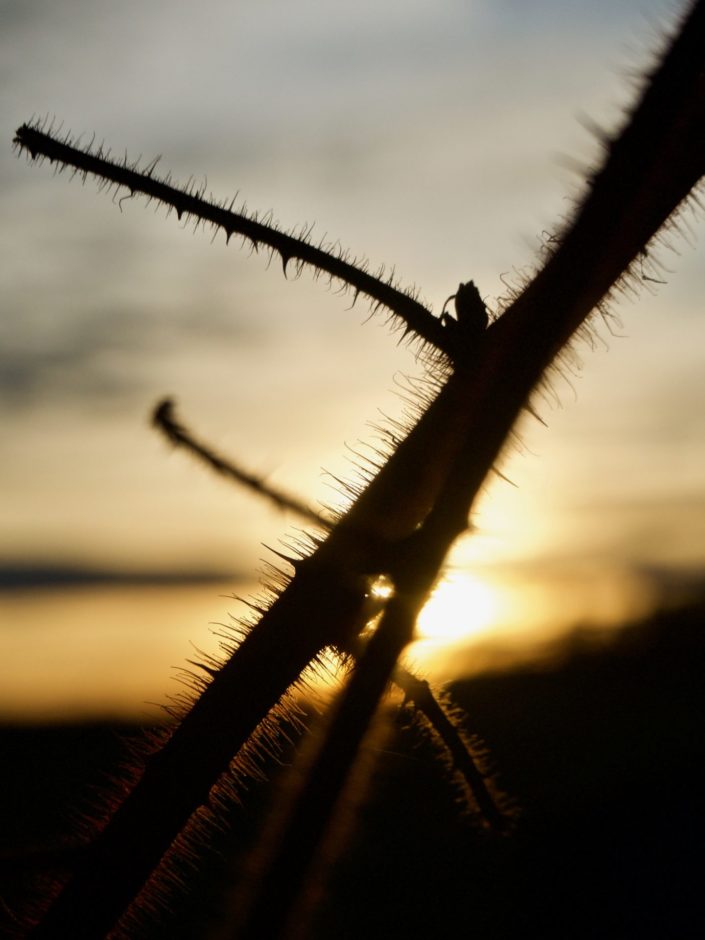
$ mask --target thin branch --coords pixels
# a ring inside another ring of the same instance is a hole
[[[356,298],[361,293],[372,300],[374,308],[384,306],[405,323],[405,332],[412,332],[437,348],[451,354],[451,343],[439,320],[412,295],[399,289],[392,281],[369,273],[364,267],[348,261],[343,252],[333,253],[308,242],[308,231],[301,238],[281,231],[275,226],[233,210],[232,205],[218,204],[203,197],[204,193],[171,185],[170,178],[160,179],[154,175],[155,161],[143,172],[126,158],[119,162],[110,159],[100,146],[96,152],[74,146],[68,136],[62,140],[45,131],[40,124],[23,124],[16,132],[13,143],[33,159],[46,158],[61,165],[74,167],[84,178],[90,173],[110,185],[144,195],[174,209],[179,219],[188,216],[210,223],[224,232],[228,241],[234,234],[250,241],[256,250],[262,244],[280,255],[285,275],[290,261],[299,266],[307,264],[341,282],[345,289],[352,287]]]
[[[306,520],[326,530],[330,528],[330,524],[320,516],[295,497],[275,488],[217,453],[209,446],[197,440],[175,416],[175,405],[173,400],[167,398],[159,402],[153,411],[152,418],[152,425],[162,432],[171,443],[185,449],[220,475],[248,488],[275,505],[278,509],[292,511]]]
[[[421,680],[398,664],[395,670],[393,678],[418,711],[425,717],[446,748],[451,760],[453,768],[461,775],[472,795],[482,817],[489,827],[499,832],[505,832],[511,825],[511,818],[501,811],[488,785],[486,776],[480,768],[472,753],[470,746],[464,741],[459,729],[457,718],[451,719],[426,680]]]

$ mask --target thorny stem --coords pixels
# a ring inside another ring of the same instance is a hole
[[[550,301],[552,289],[564,303],[548,306],[527,358],[531,364],[517,369],[519,381],[508,383],[500,407],[489,419],[476,410],[474,434],[468,434],[440,494],[420,531],[409,539],[415,550],[402,552],[392,574],[398,593],[391,599],[366,655],[360,660],[306,786],[292,812],[253,915],[244,934],[247,939],[265,935],[277,936],[290,918],[305,883],[305,874],[317,849],[393,667],[389,653],[398,655],[410,638],[417,613],[451,545],[461,530],[480,484],[504,440],[518,408],[553,356],[603,296],[704,172],[703,121],[705,114],[705,4],[691,14],[689,43],[683,34],[660,70],[667,88],[651,85],[632,124],[613,148],[612,159],[597,180],[574,226],[551,261],[505,317],[516,337],[526,332],[522,325],[536,322],[539,309],[531,292]],[[628,168],[633,149],[647,144],[654,132],[651,122],[667,124],[656,160],[642,164],[642,176],[631,186],[622,184],[621,201],[627,211],[627,224],[601,247],[593,238],[606,222],[605,213],[614,209],[615,184]],[[587,246],[592,248],[596,268],[585,279],[585,290],[572,299],[561,275],[574,253]],[[659,218],[658,197],[648,200],[645,189],[663,180],[673,201],[667,213]],[[487,359],[496,354],[498,367],[504,357],[517,366],[518,343],[489,347]],[[676,183],[664,177],[663,159],[671,173],[678,145],[690,144]],[[680,86],[682,99],[673,119],[663,94]],[[494,374],[512,374],[511,370],[497,368]],[[639,213],[636,222],[629,216],[628,209]],[[522,300],[528,313],[522,324]],[[409,604],[410,591],[416,602]]]
[[[320,750],[307,776],[306,784],[288,815],[284,831],[279,835],[276,850],[238,940],[288,936],[294,929],[295,916],[297,936],[308,911],[301,909],[311,866],[317,854],[368,729],[391,680],[397,661],[412,638],[417,617],[431,589],[449,546],[442,541],[427,538],[424,525],[400,550],[395,569],[395,592],[387,603],[380,622],[356,664]],[[451,542],[458,534],[457,528],[450,537]],[[463,519],[459,528],[466,527]]]
[[[187,450],[219,474],[247,488],[264,497],[279,509],[292,511],[304,519],[324,529],[330,529],[330,523],[323,519],[298,499],[265,483],[262,479],[243,469],[228,459],[218,454],[209,446],[197,440],[176,417],[172,399],[164,399],[154,409],[152,420],[153,425],[162,432],[171,443]]]
[[[313,862],[359,751],[362,740],[385,693],[397,661],[412,634],[418,607],[393,600],[389,601],[381,622],[356,665],[325,737],[323,745],[307,775],[307,784],[288,815],[286,828],[279,836],[276,853],[259,888],[254,905],[241,932],[237,934],[239,940],[287,936],[286,926],[295,910],[298,918],[303,915],[297,908]]]
[[[274,226],[233,209],[233,203],[220,205],[203,198],[204,193],[171,185],[170,179],[162,180],[154,176],[156,160],[143,172],[125,158],[121,163],[111,160],[101,147],[95,152],[78,148],[69,143],[69,138],[58,140],[39,126],[24,124],[16,131],[14,143],[35,158],[46,158],[60,165],[74,167],[84,178],[90,173],[109,184],[127,189],[131,194],[140,193],[175,210],[179,219],[184,215],[213,225],[223,230],[228,241],[234,234],[250,241],[256,249],[261,244],[280,254],[285,275],[292,260],[298,268],[304,263],[354,289],[355,295],[362,294],[370,298],[376,307],[384,306],[404,321],[406,332],[411,331],[439,349],[450,348],[447,335],[439,322],[426,307],[409,294],[397,288],[391,278],[386,280],[369,273],[364,267],[346,260],[343,252],[334,253],[307,241],[308,231],[301,238],[281,231]]]
[[[506,830],[512,822],[500,809],[488,786],[486,777],[475,760],[469,745],[462,738],[456,723],[451,720],[427,681],[418,678],[398,665],[394,675],[394,681],[404,692],[407,698],[413,702],[415,707],[429,722],[449,753],[453,765],[467,785],[482,817],[492,829],[501,832]]]
[[[468,422],[460,405],[467,397],[467,382],[461,385],[461,370],[424,414],[415,430],[406,438],[314,554],[298,563],[295,577],[246,636],[231,659],[223,665],[161,750],[148,760],[143,776],[94,842],[85,860],[34,933],[37,938],[102,938],[136,894],[194,812],[209,801],[209,794],[232,760],[310,662],[328,645],[344,649],[366,624],[368,575],[383,572],[389,565],[389,545],[411,533],[423,519],[442,481],[442,466],[425,460],[432,447],[437,460],[457,452],[457,437]]]
[[[485,777],[477,766],[470,749],[434,694],[428,682],[415,676],[398,663],[392,680],[403,691],[406,698],[423,715],[433,728],[446,749],[453,767],[461,775],[474,799],[485,822],[493,829],[501,831],[507,827],[508,820],[499,809],[487,785]],[[197,440],[176,417],[173,402],[164,398],[153,411],[153,424],[175,445],[182,446],[217,472],[239,485],[243,485],[278,508],[291,510],[323,527],[327,527],[327,523],[312,512],[298,499],[273,488],[257,477],[245,471],[231,460],[218,454],[209,446]],[[359,639],[354,639],[344,651],[358,658],[363,654]]]

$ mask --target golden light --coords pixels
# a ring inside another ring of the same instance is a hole
[[[430,640],[451,643],[463,640],[492,628],[499,616],[500,598],[496,588],[477,577],[466,573],[454,573],[445,577],[437,586],[421,613],[417,623],[417,636],[419,640]]]
[[[383,575],[379,575],[373,582],[370,589],[370,596],[378,600],[387,600],[393,596],[394,592],[394,586],[390,579]]]

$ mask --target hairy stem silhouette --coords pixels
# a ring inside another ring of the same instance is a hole
[[[403,692],[406,698],[429,722],[446,752],[451,765],[460,776],[471,794],[483,819],[488,826],[499,831],[507,827],[509,820],[500,809],[472,752],[472,744],[464,736],[434,693],[427,681],[419,679],[397,662],[393,677],[394,682]],[[325,529],[332,525],[315,514],[296,498],[266,484],[258,477],[246,471],[202,442],[196,440],[176,417],[174,402],[170,399],[164,399],[155,408],[152,419],[154,424],[174,445],[183,447],[216,472],[238,485],[248,488],[280,509],[289,510]],[[364,646],[358,636],[339,652],[358,658],[363,654]],[[283,558],[290,561],[289,557],[277,552]]]
[[[354,644],[368,619],[367,600],[372,579],[385,573],[395,590],[353,674],[320,757],[326,774],[324,799],[314,772],[301,798],[307,808],[305,866],[312,857],[398,657],[411,636],[416,613],[434,583],[449,548],[463,530],[476,493],[498,457],[516,419],[549,366],[595,308],[602,311],[611,292],[629,277],[631,266],[701,178],[705,169],[705,1],[694,4],[621,135],[607,145],[607,158],[568,228],[556,239],[544,267],[481,336],[446,328],[415,300],[346,261],[263,223],[238,215],[152,178],[153,166],[144,173],[54,139],[39,127],[21,126],[14,140],[33,158],[43,157],[156,200],[280,252],[285,264],[291,257],[341,279],[403,319],[406,327],[448,354],[455,367],[449,376],[441,356],[430,379],[436,391],[411,430],[339,522],[309,556],[294,560],[295,575],[221,668],[205,667],[211,680],[164,745],[148,759],[142,777],[102,831],[32,936],[94,938],[105,936],[129,906],[179,834],[214,794],[219,781],[234,761],[235,773],[252,754],[258,737],[271,733],[273,716],[304,669],[330,645],[345,649]],[[296,902],[297,888],[280,908],[276,923],[284,924]],[[282,841],[282,860],[302,836],[293,822],[292,836]]]
[[[288,510],[324,529],[330,528],[330,524],[292,495],[275,489],[253,474],[236,465],[199,441],[176,419],[174,402],[170,399],[164,399],[156,407],[153,413],[152,422],[166,437],[172,444],[186,449],[217,473],[265,497],[279,509]]]
[[[204,199],[205,187],[200,191],[193,187],[181,188],[171,185],[170,177],[161,180],[153,176],[158,159],[142,170],[125,159],[121,162],[110,160],[110,151],[104,152],[102,146],[93,154],[90,143],[85,151],[71,145],[68,137],[64,140],[57,139],[37,126],[24,125],[17,130],[16,141],[34,157],[43,156],[60,165],[75,167],[75,171],[84,175],[93,174],[103,180],[104,185],[127,189],[132,195],[140,193],[173,209],[180,220],[184,215],[213,225],[223,230],[228,241],[235,234],[250,242],[256,251],[263,244],[280,255],[285,276],[290,262],[294,261],[298,273],[305,264],[354,290],[353,304],[358,294],[366,295],[377,306],[382,305],[402,319],[407,329],[423,337],[439,348],[446,348],[447,337],[437,319],[409,292],[400,291],[395,285],[393,271],[384,279],[384,270],[370,275],[364,263],[350,262],[342,251],[335,252],[309,243],[310,228],[299,235],[286,233],[267,222],[233,209],[234,202],[219,204]]]

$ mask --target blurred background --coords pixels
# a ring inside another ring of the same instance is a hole
[[[297,523],[218,480],[166,445],[149,426],[150,409],[164,394],[175,396],[186,423],[215,447],[316,505],[340,500],[332,478],[355,474],[346,446],[376,439],[368,423],[403,411],[395,382],[420,370],[383,321],[308,276],[287,283],[278,265],[137,200],[120,201],[12,154],[14,129],[35,116],[146,162],[161,153],[161,170],[184,182],[194,178],[218,199],[234,196],[291,228],[315,222],[314,231],[378,265],[393,265],[403,286],[415,284],[436,313],[461,280],[474,279],[491,309],[509,280],[535,264],[539,236],[569,214],[586,170],[600,163],[600,148],[589,124],[616,129],[675,12],[666,0],[489,2],[359,0],[355,5],[297,0],[136,2],[7,0],[0,2],[0,110],[5,144],[0,150],[0,281],[0,447],[0,719],[24,721],[73,717],[150,718],[175,684],[169,674],[198,648],[216,650],[214,627],[242,610],[232,597],[257,591],[262,559]],[[547,427],[526,419],[500,467],[513,483],[490,479],[472,520],[475,531],[458,545],[408,657],[433,678],[453,678],[530,655],[576,625],[608,629],[700,588],[705,570],[705,385],[703,375],[705,270],[701,220],[686,212],[659,254],[665,282],[613,308],[622,323],[613,335],[597,321],[595,347],[576,346],[583,368],[553,377],[554,393],[538,403]]]

